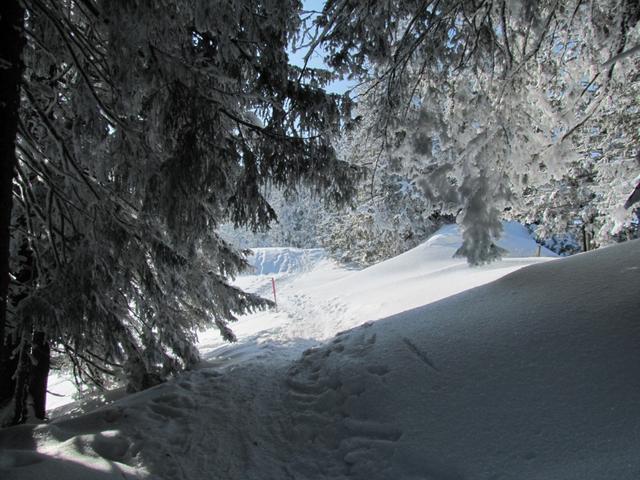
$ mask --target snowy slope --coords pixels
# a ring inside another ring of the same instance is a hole
[[[236,283],[244,289],[272,298],[272,277],[276,283],[278,311],[245,316],[233,327],[242,345],[225,345],[215,330],[201,335],[200,349],[208,359],[217,358],[224,362],[236,362],[251,358],[264,358],[276,350],[279,355],[297,356],[306,348],[331,337],[337,332],[438,300],[473,287],[489,282],[529,264],[546,261],[555,255],[545,248],[541,249],[542,258],[530,258],[538,253],[538,246],[522,225],[512,222],[504,222],[504,237],[497,243],[509,252],[503,261],[480,267],[472,268],[467,265],[466,260],[452,257],[462,242],[459,227],[455,225],[445,226],[423,244],[399,256],[363,270],[347,270],[326,257],[321,249],[303,250],[288,248],[262,248],[254,250],[254,256],[250,260],[263,275],[248,275],[239,278]]]
[[[336,477],[346,473],[358,478],[509,479],[640,479],[640,396],[640,314],[640,243],[636,241],[585,255],[520,270],[493,283],[341,335],[328,345],[307,354],[291,371],[289,379],[290,397],[303,410],[314,413],[314,421],[298,429],[302,437],[322,438],[327,464],[332,464]]]
[[[305,349],[333,336],[336,332],[422,305],[491,281],[519,268],[545,259],[517,257],[532,257],[538,253],[538,246],[523,226],[514,222],[504,222],[504,235],[497,244],[509,251],[504,261],[477,268],[468,267],[465,260],[451,258],[462,243],[459,227],[455,225],[445,226],[425,243],[395,258],[361,271],[348,270],[329,259],[322,249],[271,248],[256,248],[248,260],[254,266],[253,273],[238,278],[236,283],[244,289],[273,299],[271,278],[276,280],[278,311],[264,312],[243,317],[233,328],[241,343],[231,345],[224,343],[216,329],[201,334],[200,350],[208,360],[227,365],[257,358],[264,360],[275,352],[293,359]],[[49,395],[47,404],[54,408],[70,403],[75,389],[68,377],[54,374],[49,381],[49,390],[63,396]],[[540,253],[544,258],[555,255],[543,247]]]
[[[253,270],[252,274],[259,275],[297,273],[308,271],[314,267],[319,261],[323,260],[326,256],[323,249],[318,248],[314,249],[308,249],[290,248],[287,247],[283,248],[256,248],[248,258],[249,263],[253,266]]]
[[[269,340],[264,331],[257,333],[270,346],[260,359],[224,362],[214,349],[209,352],[212,362],[157,387],[90,412],[59,418],[47,425],[19,427],[0,431],[0,479],[160,478],[173,479],[392,479],[637,479],[640,473],[640,376],[636,375],[640,361],[640,242],[636,241],[565,259],[541,263],[514,271],[498,280],[445,299],[348,330],[292,359],[288,352],[300,343]],[[368,278],[360,272],[341,272],[334,284],[354,289]],[[317,266],[327,275],[331,272],[322,259]],[[394,260],[410,271],[406,258]],[[317,296],[329,286],[316,284]],[[346,282],[346,278],[358,274],[359,282]],[[380,274],[384,263],[369,270]],[[284,312],[267,313],[267,321]],[[381,300],[372,295],[371,302],[379,304]]]

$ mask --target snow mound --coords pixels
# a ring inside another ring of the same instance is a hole
[[[499,479],[636,480],[640,471],[640,375],[640,324],[638,313],[640,290],[640,240],[588,253],[518,269],[496,281],[442,300],[340,333],[325,343],[308,349],[295,361],[284,355],[267,356],[226,366],[208,364],[166,383],[90,412],[59,418],[46,425],[25,425],[0,431],[0,477],[4,479],[210,479],[364,479],[494,480]],[[354,287],[367,270],[344,276],[335,288]],[[343,316],[347,307],[314,320],[322,321]],[[382,290],[374,290],[369,299],[375,305]],[[301,324],[299,335],[310,325]]]
[[[252,254],[247,258],[253,269],[248,274],[259,275],[290,274],[307,272],[315,268],[328,258],[326,251],[320,248],[312,249],[304,249],[285,247],[270,247],[266,248],[251,248]],[[430,263],[434,260],[449,262],[455,252],[462,244],[461,228],[457,225],[453,224],[444,226],[425,242],[417,247],[396,258],[405,258],[409,263],[418,259],[421,266]],[[497,244],[507,251],[505,258],[538,257],[553,257],[558,256],[546,248],[538,245],[525,227],[517,222],[503,222],[503,233]],[[399,262],[395,259],[394,264]]]
[[[635,241],[583,255],[524,268],[494,282],[432,304],[345,332],[323,347],[310,350],[290,369],[288,380],[290,410],[309,421],[294,424],[292,441],[310,448],[298,458],[314,458],[317,463],[331,465],[334,478],[479,479],[637,479],[640,471],[640,419],[640,378],[637,373],[640,362],[640,318],[638,314],[640,287],[640,241]],[[312,465],[300,463],[301,473]]]
[[[249,263],[253,268],[253,271],[248,274],[261,275],[284,274],[298,273],[310,270],[322,260],[326,258],[325,250],[319,248],[315,249],[281,248],[274,247],[272,248],[252,248],[252,253],[247,259]]]
[[[78,416],[60,418],[47,425],[14,427],[0,431],[0,477],[10,479],[205,479],[214,478],[376,479],[484,480],[507,479],[637,479],[640,468],[640,401],[638,300],[640,292],[640,240],[585,254],[523,268],[498,280],[440,301],[343,332],[321,346],[309,348],[294,362],[281,357],[236,364],[233,368],[219,369],[209,365],[184,374],[167,383]]]
[[[469,267],[465,259],[452,257],[462,243],[461,232],[457,225],[445,226],[423,244],[396,257],[362,270],[348,270],[329,258],[322,249],[304,250],[289,248],[256,248],[251,260],[256,267],[257,275],[245,275],[238,278],[236,284],[245,290],[273,299],[271,278],[275,276],[278,310],[246,316],[232,326],[242,345],[225,346],[217,331],[209,331],[201,335],[200,349],[205,357],[218,363],[237,364],[248,359],[264,359],[274,352],[291,356],[297,355],[311,343],[325,340],[340,331],[445,298],[470,288],[484,284],[532,263],[546,262],[556,255],[542,247],[541,252],[542,258],[530,258],[538,253],[538,246],[522,225],[505,221],[501,246],[510,250],[510,256],[501,261],[479,267]],[[528,257],[517,257],[524,253]]]
[[[489,282],[532,263],[546,262],[557,255],[543,247],[539,250],[537,244],[522,225],[512,222],[503,222],[504,232],[498,244],[509,251],[503,260],[478,267],[470,267],[464,258],[454,258],[454,254],[462,244],[461,230],[457,225],[444,226],[424,243],[398,256],[360,271],[356,271],[326,283],[318,283],[307,295],[319,298],[342,298],[344,305],[343,321],[340,325],[341,329],[350,328],[369,320],[374,320],[442,299],[460,292]],[[541,258],[535,258],[539,251]]]
[[[502,222],[503,231],[500,239],[496,242],[498,246],[506,250],[504,257],[508,258],[521,257],[556,257],[557,255],[545,247],[537,244],[528,230],[521,224],[517,222],[506,222]],[[440,254],[446,251],[452,251],[451,256],[462,244],[462,232],[458,225],[453,224],[444,226],[423,244],[424,249],[438,250]]]

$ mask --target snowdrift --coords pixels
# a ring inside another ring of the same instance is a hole
[[[287,247],[263,247],[251,249],[252,253],[247,259],[252,268],[247,274],[252,275],[266,275],[291,274],[311,271],[329,257],[323,248],[303,249]],[[404,274],[406,269],[397,267],[410,265],[414,269],[433,269],[435,261],[449,265],[450,263],[465,264],[465,260],[461,258],[452,263],[453,255],[462,244],[461,231],[459,225],[451,224],[441,228],[423,244],[399,256],[381,263],[387,266],[386,270],[393,270],[397,273]],[[556,255],[545,247],[538,245],[524,226],[516,222],[503,222],[503,233],[497,244],[506,251],[505,258],[534,257],[555,257]]]
[[[248,259],[253,268],[236,279],[236,284],[245,290],[272,299],[273,295],[271,279],[276,279],[278,310],[245,316],[231,326],[239,339],[238,344],[228,345],[215,328],[201,333],[199,348],[202,356],[219,364],[229,365],[256,359],[263,361],[276,354],[292,359],[296,357],[306,348],[332,337],[336,332],[420,306],[489,282],[529,264],[549,260],[554,254],[543,247],[539,252],[542,258],[525,258],[538,255],[538,246],[524,227],[516,222],[503,222],[503,234],[498,244],[509,252],[503,261],[470,269],[465,260],[452,257],[462,243],[461,232],[457,225],[445,226],[423,244],[397,257],[360,271],[346,268],[332,260],[323,249],[301,249],[285,247],[254,248]],[[48,396],[48,405],[53,408],[70,403],[75,389],[69,377],[52,374],[49,380],[49,389],[56,394]]]
[[[0,431],[0,477],[4,479],[108,479],[112,478],[221,479],[471,479],[638,479],[640,474],[640,314],[640,241],[634,241],[586,254],[525,267],[490,283],[442,300],[343,332],[318,347],[309,348],[295,361],[276,355],[257,361],[245,361],[223,370],[207,364],[170,382],[90,412],[78,411],[75,417],[62,417],[47,425],[18,427]]]
[[[232,327],[239,338],[239,345],[225,345],[217,331],[206,332],[201,336],[200,351],[207,359],[214,359],[219,364],[235,364],[250,359],[264,360],[275,353],[293,358],[297,356],[306,348],[331,337],[337,332],[429,303],[494,280],[532,263],[545,262],[556,255],[543,248],[539,251],[541,258],[520,258],[521,255],[532,256],[538,254],[538,246],[523,226],[513,222],[503,222],[504,233],[498,245],[508,250],[507,259],[477,268],[470,268],[465,259],[452,257],[462,243],[460,228],[453,224],[442,228],[426,242],[403,254],[363,270],[349,270],[335,262],[321,249],[305,250],[290,248],[255,248],[249,260],[257,274],[240,276],[235,283],[243,289],[273,299],[271,278],[275,278],[277,293],[278,311],[262,312],[244,317]]]
[[[250,264],[254,269],[246,274],[261,275],[267,275],[304,272],[310,270],[322,260],[326,258],[325,250],[320,248],[312,249],[304,249],[285,247],[282,248],[274,247],[252,249],[252,253],[247,259]]]
[[[522,269],[495,282],[423,307],[344,333],[320,349],[309,351],[291,372],[289,380],[290,395],[303,411],[314,412],[315,420],[308,426],[293,426],[302,438],[321,438],[328,458],[334,458],[335,474],[359,478],[498,479],[638,479],[640,474],[640,375],[640,242],[636,241],[587,254]]]

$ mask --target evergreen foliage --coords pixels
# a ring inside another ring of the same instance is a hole
[[[370,112],[373,102],[368,96],[360,101],[355,111],[357,121],[354,127],[341,137],[338,149],[340,156],[358,167],[366,174],[359,178],[357,195],[350,208],[329,209],[322,220],[321,233],[324,246],[341,261],[363,265],[369,265],[394,256],[418,245],[444,224],[454,221],[452,215],[441,215],[441,211],[447,207],[446,202],[427,195],[417,180],[421,176],[423,165],[415,160],[412,150],[400,148],[407,132],[400,130],[395,132],[392,146],[387,147],[385,138],[373,135],[375,131],[371,124],[375,119]]]
[[[11,266],[13,277],[3,353],[28,359],[35,336],[44,337],[54,350],[70,359],[78,382],[103,385],[107,378],[126,378],[131,389],[145,388],[198,361],[195,345],[197,330],[215,324],[227,341],[235,338],[228,324],[240,314],[267,306],[270,302],[231,286],[227,281],[245,267],[244,256],[215,232],[223,220],[258,230],[277,217],[262,192],[269,185],[288,190],[301,183],[339,204],[352,197],[352,168],[337,159],[331,141],[349,116],[350,100],[324,91],[327,73],[290,66],[286,49],[299,24],[298,1],[224,2],[48,0],[27,0],[24,26],[27,42],[23,54],[25,71],[16,145],[18,160],[14,181]],[[4,419],[16,424],[26,418],[24,387],[29,376],[29,362],[21,362],[13,374],[20,386],[3,399],[7,406],[13,396],[16,414]],[[21,274],[29,266],[30,275]]]
[[[298,248],[316,248],[322,246],[323,238],[323,233],[320,227],[326,215],[326,211],[330,204],[302,185],[296,186],[296,191],[286,194],[280,189],[267,189],[265,197],[269,203],[277,213],[277,219],[265,230],[253,231],[248,228],[236,228],[230,223],[222,225],[219,230],[221,236],[239,248],[286,246]]]
[[[26,396],[43,399],[50,351],[69,360],[78,382],[105,385],[112,377],[126,381],[132,390],[145,388],[198,361],[195,345],[197,330],[216,324],[225,340],[235,340],[228,322],[269,302],[231,286],[228,280],[247,266],[241,251],[222,237],[241,238],[222,224],[247,229],[246,239],[260,239],[281,214],[269,238],[294,246],[325,245],[345,260],[369,264],[412,247],[453,217],[463,226],[464,244],[458,253],[477,265],[501,256],[494,242],[506,217],[538,225],[537,234],[548,239],[566,231],[584,235],[584,249],[637,234],[637,220],[628,201],[638,179],[640,8],[637,0],[424,0],[327,0],[322,11],[303,14],[300,0],[160,0],[5,0],[0,7],[1,192],[0,203],[0,422],[17,423],[27,419]],[[328,94],[325,89],[334,73],[360,81],[352,96]],[[332,73],[306,66],[315,51],[324,51]],[[292,44],[305,51],[304,67],[290,65],[287,52]],[[351,211],[325,209],[349,204]]]
[[[546,236],[579,226],[591,230],[594,244],[612,241],[617,231],[634,228],[634,213],[621,207],[635,186],[634,179],[640,172],[636,159],[638,141],[637,116],[638,58],[640,5],[635,0],[517,1],[394,1],[378,3],[349,0],[329,0],[315,22],[312,45],[322,45],[327,52],[326,61],[344,75],[353,75],[362,81],[354,92],[364,109],[349,156],[357,158],[367,148],[373,176],[401,173],[409,184],[419,186],[432,211],[455,215],[464,229],[464,244],[461,251],[473,265],[500,257],[493,241],[500,232],[500,218],[513,218],[544,226],[537,231]]]

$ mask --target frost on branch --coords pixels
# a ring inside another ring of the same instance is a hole
[[[328,1],[318,22],[330,65],[364,79],[356,94],[366,100],[364,146],[367,137],[381,139],[383,156],[395,148],[398,131],[407,139],[397,161],[381,164],[406,173],[409,181],[421,185],[428,199],[448,188],[456,196],[451,214],[462,208],[464,229],[473,228],[462,250],[473,263],[496,257],[487,240],[493,236],[489,212],[509,207],[508,217],[543,225],[550,232],[561,232],[576,222],[594,233],[594,243],[612,241],[613,215],[632,191],[631,180],[639,173],[635,160],[638,142],[636,93],[638,86],[638,22],[640,11],[636,1],[624,0],[554,2],[502,1],[494,2],[393,2],[366,11],[353,2]],[[484,185],[475,177],[484,171],[496,196],[471,191]],[[558,192],[572,200],[564,206],[547,200]],[[382,167],[375,154],[369,160],[378,176]],[[630,234],[635,230],[631,211],[624,221]],[[415,142],[419,137],[430,141]]]
[[[107,377],[127,376],[136,389],[199,361],[194,346],[198,330],[216,325],[226,340],[235,340],[230,324],[238,315],[268,306],[270,302],[231,286],[228,281],[247,266],[242,253],[220,238],[216,230],[225,221],[259,230],[276,218],[264,192],[269,185],[288,190],[300,183],[338,205],[353,196],[352,168],[338,160],[331,144],[349,113],[350,99],[325,93],[326,72],[289,66],[287,48],[299,24],[299,2],[212,2],[46,1],[26,0],[28,40],[24,53],[26,68],[18,141],[19,166],[16,178],[12,231],[13,250],[26,244],[36,266],[37,279],[14,286],[14,299],[24,307],[11,312],[9,335],[32,335],[20,329],[28,314],[32,330],[44,333],[58,354],[68,357],[78,380],[104,386]],[[11,267],[15,273],[24,268],[22,257],[14,256]]]

